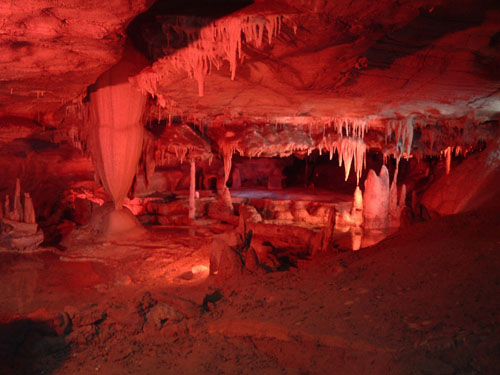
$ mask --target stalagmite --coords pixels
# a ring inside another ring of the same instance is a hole
[[[451,166],[452,151],[452,147],[450,146],[444,150],[444,154],[446,159],[446,172],[447,176],[450,172]]]
[[[358,210],[362,210],[363,206],[363,199],[361,189],[357,186],[354,193],[353,208],[354,209]]]
[[[362,228],[351,228],[350,232],[351,234],[351,242],[352,250],[356,251],[360,249],[361,247],[363,237],[363,233]]]
[[[400,195],[399,203],[398,206],[401,211],[402,209],[402,208],[406,206],[406,186],[404,183],[401,188]]]
[[[363,201],[364,199],[360,188],[357,185],[353,195],[352,206],[350,210],[341,211],[338,216],[336,224],[337,224],[337,229],[344,231],[354,228],[360,228],[363,224]]]
[[[0,233],[0,243],[6,244],[8,248],[19,250],[32,250],[36,248],[42,243],[44,238],[43,231],[39,229],[35,219],[35,214],[32,201],[29,193],[24,193],[24,199],[22,203],[20,197],[21,188],[19,179],[16,179],[16,186],[14,204],[14,209],[10,210],[10,200],[7,194],[5,198],[5,218],[0,207],[0,221],[11,229],[5,233]]]
[[[10,199],[8,193],[5,197],[4,207],[5,209],[5,217],[10,219],[11,212],[10,205]]]
[[[351,211],[351,219],[355,226],[361,226],[363,222],[363,198],[361,190],[357,185],[354,194],[353,205]]]
[[[389,211],[391,212],[395,212],[397,209],[398,201],[397,192],[397,188],[396,181],[394,178],[393,180],[390,187],[389,196]]]
[[[365,182],[365,193],[363,197],[363,206],[364,228],[380,228],[399,227],[401,213],[406,204],[406,186],[402,185],[398,201],[398,191],[397,182],[399,166],[399,158],[398,156],[394,176],[389,188],[389,175],[386,165],[382,166],[379,177],[373,170],[369,171],[368,176]]]
[[[36,217],[31,197],[29,193],[24,193],[24,222],[27,223],[32,223],[30,224],[36,223]]]
[[[383,165],[380,172],[379,177],[373,170],[369,170],[367,178],[365,181],[365,190],[363,198],[363,208],[364,228],[384,228],[388,227],[389,221],[389,173],[386,166]]]
[[[229,147],[225,147],[223,151],[224,172],[224,180],[223,187],[227,186],[227,182],[229,178],[231,170],[232,164],[232,156],[234,151],[233,148]]]
[[[190,179],[189,200],[189,219],[194,220],[196,214],[195,209],[196,211],[195,202],[195,198],[196,176],[196,168],[194,159],[191,159],[190,164]]]
[[[22,221],[23,219],[23,209],[21,203],[21,194],[20,181],[17,177],[16,182],[15,194],[14,198],[12,216],[12,220],[18,221]]]
[[[398,155],[396,158],[396,167],[393,178],[390,188],[389,195],[389,209],[391,213],[396,211],[398,206],[397,187],[397,182],[399,167],[400,158]]]
[[[400,227],[400,222],[401,214],[403,209],[406,205],[406,184],[402,184],[400,192],[399,201],[397,195],[397,186],[393,187],[391,186],[390,200],[391,202],[390,208],[389,215],[390,222],[389,223],[391,227]]]
[[[241,177],[239,168],[235,167],[232,172],[232,187],[233,189],[237,189],[241,188]]]

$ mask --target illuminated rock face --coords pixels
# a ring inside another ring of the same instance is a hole
[[[127,1],[121,0],[99,1],[89,1],[69,0],[62,2],[55,2],[51,0],[26,0],[21,2],[13,1],[1,1],[0,6],[0,57],[0,74],[2,81],[0,85],[0,116],[15,115],[38,119],[57,111],[63,102],[70,102],[85,95],[86,87],[94,83],[98,76],[115,64],[120,58],[124,42],[123,31],[126,26],[135,16],[144,11],[151,2],[146,0]]]
[[[497,21],[500,15],[497,0],[480,1],[420,0],[402,4],[391,0],[367,1],[327,0],[323,1],[257,0],[250,7],[246,1],[215,1],[209,10],[203,1],[175,2],[161,6],[150,1],[133,1],[121,0],[84,2],[69,0],[61,4],[46,0],[28,0],[20,4],[10,2],[0,5],[0,17],[2,21],[0,109],[0,116],[13,114],[40,119],[43,123],[60,124],[63,116],[85,96],[86,89],[103,72],[119,60],[126,34],[150,57],[149,66],[133,78],[134,83],[155,96],[157,103],[173,115],[201,116],[226,123],[237,119],[289,120],[311,122],[321,117],[385,120],[421,116],[434,125],[438,120],[460,119],[471,116],[482,121],[497,113],[500,105],[497,95],[499,77],[496,67],[500,60]],[[385,125],[371,120],[366,130]],[[148,7],[152,7],[146,15],[135,17]],[[438,152],[452,145],[444,143]]]

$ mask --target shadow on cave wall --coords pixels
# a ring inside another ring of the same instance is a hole
[[[13,321],[0,323],[0,374],[7,375],[52,374],[54,370],[60,367],[68,356],[70,351],[63,336],[58,335],[53,326],[46,322],[36,321],[28,319],[22,319]]]
[[[180,1],[160,0],[156,0],[152,6],[145,12],[137,16],[129,25],[126,30],[127,36],[137,50],[142,52],[151,62],[187,46],[188,42],[182,34],[176,33],[174,28],[169,29],[169,24],[175,25],[175,17],[180,16],[193,17],[197,22],[192,26],[200,29],[216,19],[220,18],[235,12],[253,3],[253,0],[186,0]],[[164,32],[169,31],[169,39],[168,42]]]
[[[198,38],[197,32],[212,21],[237,11],[253,3],[253,0],[190,0],[178,1],[156,0],[148,10],[134,18],[129,24],[126,30],[127,37],[120,61],[99,77],[95,84],[89,86],[83,102],[88,102],[90,94],[100,88],[127,82],[130,76],[135,76],[152,63],[157,60],[187,46]],[[189,27],[190,40],[185,33],[177,28],[177,16],[192,17],[192,23]],[[106,73],[112,72],[111,79]]]
[[[427,47],[437,40],[449,34],[468,29],[469,28],[481,25],[484,21],[488,10],[500,8],[500,3],[496,0],[486,0],[480,2],[481,6],[470,7],[470,2],[461,2],[453,1],[441,6],[437,6],[431,10],[422,8],[418,16],[413,19],[410,23],[399,29],[386,34],[381,38],[363,54],[367,59],[367,69],[389,69],[394,61],[403,57],[414,54],[418,51]]]

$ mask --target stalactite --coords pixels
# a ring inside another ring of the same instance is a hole
[[[339,118],[335,118],[330,120],[330,124],[332,123],[338,135],[343,136],[343,135],[347,136],[351,136],[363,138],[365,134],[367,125],[367,120],[360,118],[356,118],[343,117]]]
[[[199,96],[204,96],[204,85],[205,77],[209,74],[213,67],[219,68],[224,60],[228,61],[230,66],[231,79],[234,80],[238,62],[244,58],[241,51],[243,38],[248,43],[252,43],[258,48],[262,45],[263,29],[267,31],[269,43],[273,42],[272,37],[278,34],[281,28],[282,16],[228,16],[209,23],[200,30],[196,38],[188,33],[187,37],[192,40],[188,46],[167,57],[160,59],[156,63],[133,79],[137,86],[153,95],[157,92],[157,82],[173,71],[185,71],[190,78],[197,80]],[[183,17],[178,19],[179,27],[178,31],[186,34],[187,24],[193,20],[189,18]]]
[[[323,150],[329,151],[330,161],[333,157],[333,155],[336,151],[338,154],[339,168],[343,163],[345,170],[345,179],[347,182],[354,159],[354,168],[358,184],[362,173],[363,169],[366,164],[366,145],[363,139],[366,131],[367,121],[364,119],[344,117],[345,118],[329,118],[323,122],[322,130],[316,129],[316,136],[322,132],[321,139],[316,147],[321,154]],[[332,128],[336,132],[336,136],[325,130]]]
[[[339,167],[344,163],[345,175],[345,179],[347,182],[351,168],[352,162],[354,159],[354,167],[358,184],[362,173],[365,162],[366,146],[362,138],[341,137],[339,143],[338,149],[339,159]]]
[[[395,134],[396,150],[396,156],[400,155],[408,159],[411,154],[412,145],[413,141],[413,133],[414,129],[413,122],[413,116],[403,120],[391,120],[386,123],[386,141],[392,137],[392,134]]]

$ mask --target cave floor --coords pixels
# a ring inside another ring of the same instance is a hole
[[[5,374],[296,374],[366,373],[425,374],[495,374],[500,368],[500,228],[497,209],[487,209],[419,223],[399,231],[377,245],[359,251],[320,254],[288,271],[259,274],[245,274],[220,286],[208,273],[209,251],[213,232],[202,223],[189,227],[155,227],[142,240],[79,244],[62,251],[47,248],[30,254],[0,252],[0,373]],[[211,296],[203,309],[204,298]]]

